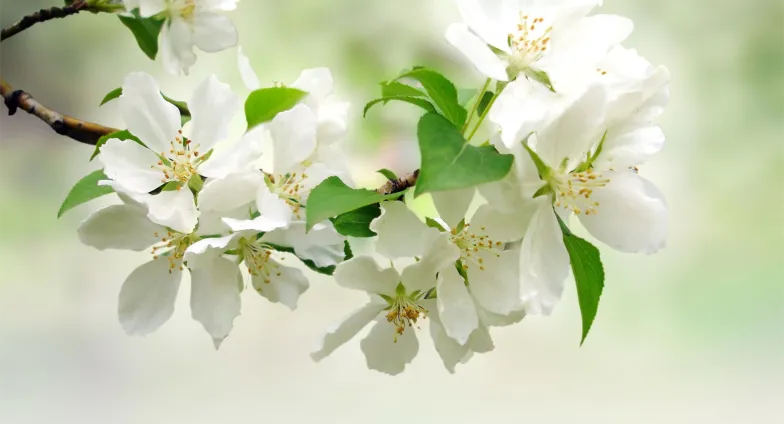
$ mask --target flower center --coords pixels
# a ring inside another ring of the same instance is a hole
[[[297,220],[302,220],[301,211],[304,205],[303,194],[304,182],[309,176],[304,172],[267,177],[270,183],[270,190],[290,206]]]
[[[584,213],[587,215],[596,214],[599,203],[590,199],[594,189],[604,187],[611,180],[590,168],[582,172],[560,173],[554,173],[550,179],[549,183],[555,195],[555,200],[554,205],[571,211],[578,215]]]
[[[480,256],[480,252],[487,252],[500,257],[500,253],[503,249],[503,243],[499,241],[493,241],[489,236],[485,234],[486,227],[482,226],[478,232],[469,230],[470,224],[465,224],[465,226],[460,232],[453,228],[451,231],[450,241],[460,249],[460,260],[465,271],[469,268],[469,263],[478,266],[479,270],[484,271],[484,259]]]
[[[243,238],[239,242],[241,249],[241,254],[249,273],[253,276],[261,276],[266,284],[270,284],[270,278],[272,275],[279,276],[282,274],[278,271],[279,266],[274,262],[270,260],[271,250],[269,247],[254,240]]]
[[[198,240],[198,237],[193,234],[185,234],[170,230],[162,238],[158,232],[153,233],[156,238],[160,237],[161,241],[152,246],[151,254],[153,255],[153,259],[156,260],[161,256],[165,256],[169,262],[169,274],[176,268],[182,271],[184,268],[182,264],[182,260],[185,252],[189,246]]]
[[[178,136],[174,140],[170,142],[170,148],[168,152],[161,152],[159,160],[156,165],[151,166],[152,169],[157,169],[161,171],[163,175],[162,184],[171,181],[176,181],[184,184],[188,182],[193,175],[197,174],[197,165],[204,160],[199,156],[198,145],[189,140],[183,141],[181,129]],[[181,185],[178,190],[182,187]]]
[[[192,19],[196,9],[195,0],[170,0],[169,7],[170,12],[175,15],[178,15],[187,21]]]
[[[515,32],[509,34],[509,44],[513,51],[511,58],[511,64],[515,71],[519,72],[527,68],[542,57],[549,46],[550,39],[549,35],[553,26],[544,25],[544,17],[532,17],[520,11],[520,21]]]
[[[398,336],[402,335],[407,327],[413,327],[421,316],[426,317],[427,311],[424,307],[417,303],[422,294],[415,292],[407,294],[401,282],[398,286],[395,298],[387,298],[389,306],[385,309],[389,311],[386,316],[387,321],[391,323],[396,327],[394,341],[397,342]]]

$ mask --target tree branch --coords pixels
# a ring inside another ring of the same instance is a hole
[[[18,33],[23,31],[37,23],[59,18],[63,18],[80,12],[86,8],[87,2],[83,0],[78,0],[67,6],[61,7],[53,7],[46,9],[42,9],[30,15],[25,16],[20,20],[8,27],[3,29],[0,37],[0,41],[3,41]]]
[[[384,195],[396,193],[401,192],[415,185],[419,174],[419,168],[413,172],[402,177],[392,180],[387,181],[387,182],[375,191],[378,193]]]
[[[21,90],[14,91],[12,87],[0,78],[0,92],[8,109],[8,114],[13,115],[19,108],[37,117],[48,124],[55,132],[86,144],[95,145],[101,137],[118,131],[118,129],[80,120],[60,113],[50,109],[38,102],[29,94]]]

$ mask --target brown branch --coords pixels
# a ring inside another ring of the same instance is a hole
[[[401,192],[415,185],[419,175],[419,171],[418,169],[413,172],[397,179],[389,180],[386,183],[376,190],[377,193],[384,195],[396,193]]]
[[[50,109],[38,102],[27,93],[21,90],[14,91],[12,87],[0,78],[0,92],[8,109],[8,114],[13,115],[19,108],[37,117],[48,124],[55,132],[86,144],[95,145],[101,137],[118,131],[118,129],[80,120],[60,113]]]
[[[25,16],[20,20],[6,28],[3,28],[0,37],[1,42],[23,31],[37,23],[59,18],[63,18],[80,12],[86,8],[87,2],[83,0],[78,0],[67,6],[61,7],[53,7],[46,9],[42,9],[30,15]]]

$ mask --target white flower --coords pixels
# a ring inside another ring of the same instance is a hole
[[[166,19],[160,35],[160,49],[164,66],[168,72],[176,75],[181,73],[188,74],[190,67],[196,62],[196,56],[193,50],[194,45],[205,52],[216,52],[235,46],[238,39],[237,30],[229,18],[216,12],[235,10],[237,0],[136,0],[130,1],[126,0],[126,8],[130,10],[138,6],[140,15],[146,17],[163,14]]]
[[[664,136],[652,120],[662,111],[667,99],[666,84],[669,78],[665,68],[655,68],[649,73],[647,78],[627,87],[627,91],[616,90],[608,100],[608,88],[594,84],[560,116],[528,140],[531,151],[530,155],[519,148],[516,160],[524,165],[513,174],[518,178],[519,197],[527,198],[535,197],[529,207],[534,211],[522,242],[520,260],[522,296],[528,313],[549,313],[560,297],[569,269],[569,258],[562,240],[562,233],[552,208],[557,210],[566,223],[572,212],[578,216],[584,227],[597,239],[620,251],[654,253],[665,246],[667,231],[667,207],[662,193],[649,181],[639,176],[636,167],[662,147]],[[538,172],[532,157],[541,161]]]
[[[487,77],[501,81],[513,80],[522,74],[541,81],[540,73],[545,71],[556,91],[561,91],[580,73],[593,72],[597,61],[613,46],[624,40],[632,32],[633,24],[628,19],[611,15],[597,15],[586,17],[593,7],[602,2],[598,0],[566,0],[553,3],[532,0],[492,1],[468,0],[456,0],[464,23],[453,23],[446,31],[446,39],[465,55]]]
[[[432,247],[450,260],[441,262],[420,261],[419,266],[440,277],[436,287],[438,311],[441,323],[448,335],[462,345],[468,341],[474,331],[480,328],[480,309],[499,315],[507,315],[521,309],[520,298],[518,252],[504,250],[506,242],[521,239],[523,228],[520,215],[500,213],[488,205],[481,206],[469,222],[464,224],[465,210],[460,204],[468,205],[463,199],[466,193],[454,192],[434,197],[439,211],[463,211],[459,214],[454,214],[447,223],[453,228]],[[384,202],[382,215],[371,223],[371,229],[378,234],[377,251],[391,258],[423,255],[424,242],[435,229],[426,227],[402,202]],[[466,278],[454,271],[457,260]],[[472,190],[468,198],[469,202],[473,195]]]
[[[78,234],[83,243],[101,249],[117,249],[141,251],[151,248],[151,260],[135,269],[124,282],[119,297],[119,319],[125,331],[130,334],[144,335],[154,331],[171,317],[185,262],[191,273],[191,306],[193,318],[202,323],[212,338],[217,348],[231,329],[233,320],[239,313],[239,298],[235,294],[237,288],[241,286],[241,277],[235,263],[212,252],[207,255],[185,254],[189,247],[201,237],[195,233],[182,233],[152,222],[146,217],[147,209],[145,205],[126,195],[120,194],[123,204],[109,206],[95,212],[79,225]]]
[[[192,120],[187,125],[185,139],[180,124],[180,116],[176,107],[163,99],[157,84],[151,76],[143,73],[132,73],[127,76],[123,85],[123,93],[119,100],[121,112],[129,131],[140,139],[147,147],[142,146],[131,140],[110,139],[101,148],[100,160],[103,164],[106,175],[130,193],[137,194],[147,193],[168,182],[178,183],[177,191],[165,191],[149,200],[161,203],[159,207],[150,206],[149,217],[153,221],[184,233],[190,233],[196,225],[199,213],[194,204],[193,193],[186,187],[191,179],[200,175],[208,177],[226,176],[237,163],[233,161],[222,161],[218,158],[209,159],[209,153],[215,144],[228,136],[229,121],[239,108],[239,100],[226,85],[211,76],[196,89],[189,103]]]

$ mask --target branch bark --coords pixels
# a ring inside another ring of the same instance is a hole
[[[387,181],[387,182],[375,191],[378,193],[384,195],[396,193],[401,192],[415,185],[419,174],[419,168],[413,172],[402,177],[392,180]]]
[[[53,19],[62,18],[79,13],[86,8],[88,2],[81,0],[77,0],[70,5],[62,7],[53,7],[40,10],[30,15],[25,16],[15,23],[8,27],[3,29],[0,38],[1,42],[23,31],[37,23],[47,21]]]
[[[0,92],[8,109],[8,114],[13,116],[19,108],[37,117],[48,124],[55,132],[85,144],[95,145],[101,137],[118,131],[118,129],[80,120],[71,116],[65,115],[50,109],[40,103],[29,94],[21,90],[14,91],[12,87],[0,78]]]

